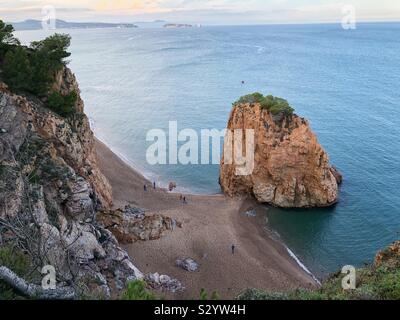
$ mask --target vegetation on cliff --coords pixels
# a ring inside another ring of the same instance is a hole
[[[4,266],[14,271],[18,276],[26,278],[28,280],[32,280],[33,276],[32,277],[31,263],[28,256],[21,251],[18,247],[8,245],[0,248],[0,266]],[[16,294],[12,287],[0,280],[0,300],[6,300],[17,299],[22,298]]]
[[[157,299],[155,295],[151,292],[146,289],[147,285],[145,281],[141,280],[136,280],[128,283],[127,288],[123,294],[122,296],[122,300],[155,300]]]
[[[260,93],[256,92],[248,95],[243,96],[233,104],[235,106],[243,104],[252,104],[259,103],[263,109],[268,111],[272,113],[273,115],[277,115],[282,113],[288,116],[292,115],[294,113],[294,109],[289,104],[287,100],[277,97],[271,95],[265,96]]]
[[[65,34],[55,34],[41,41],[32,42],[29,47],[21,45],[19,41],[13,35],[13,26],[4,24],[0,19],[0,68],[2,72],[1,76],[12,91],[32,94],[41,97],[48,98],[48,107],[63,116],[67,116],[72,113],[77,98],[76,94],[63,95],[58,92],[51,92],[51,87],[54,82],[55,74],[69,63],[65,60],[71,54],[67,51],[70,45],[70,36]]]
[[[0,58],[4,56],[5,52],[8,50],[9,46],[19,44],[19,42],[15,37],[14,39],[13,33],[14,29],[13,29],[12,25],[5,24],[1,19],[0,21]]]
[[[69,94],[65,95],[63,95],[58,92],[53,92],[49,95],[48,100],[48,107],[55,112],[62,116],[67,116],[75,112],[75,107],[74,109],[77,99],[77,93],[73,91]]]
[[[288,293],[269,293],[254,289],[250,289],[241,294],[238,298],[240,300],[400,300],[400,240],[389,247],[389,248],[379,253],[375,261],[372,265],[357,270],[356,275],[357,284],[355,290],[343,290],[342,286],[343,274],[339,272],[332,275],[324,282],[321,288],[312,291],[301,289]]]

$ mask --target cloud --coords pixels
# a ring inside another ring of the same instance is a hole
[[[356,8],[359,20],[400,20],[400,1],[395,0],[261,0],[0,0],[0,16],[7,20],[40,18],[42,6],[51,4],[57,9],[57,16],[61,19],[77,21],[81,20],[96,21],[94,20],[133,21],[137,19],[169,19],[178,22],[240,24],[244,23],[315,22],[339,22],[341,18],[341,8],[346,4],[353,4]]]

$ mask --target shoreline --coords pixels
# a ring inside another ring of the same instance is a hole
[[[254,200],[245,198],[239,199],[226,198],[223,194],[205,195],[184,194],[189,202],[185,205],[179,201],[180,192],[169,193],[165,188],[153,190],[150,181],[128,161],[114,152],[103,142],[96,138],[96,148],[100,168],[109,181],[113,189],[114,207],[119,208],[129,204],[144,208],[148,214],[161,214],[173,218],[182,223],[182,228],[166,232],[161,239],[147,242],[139,242],[124,246],[138,268],[144,273],[154,273],[167,274],[181,281],[186,288],[184,292],[172,294],[166,293],[158,293],[169,299],[197,299],[202,288],[210,292],[217,291],[222,299],[232,299],[245,290],[251,288],[261,289],[267,291],[288,291],[300,288],[316,288],[320,282],[281,240],[274,239],[264,231],[261,209]],[[201,265],[198,272],[190,273],[175,267],[175,261],[179,258],[193,258]],[[250,217],[244,214],[250,208],[257,210],[257,217]],[[230,250],[232,243],[237,248],[234,256]],[[143,187],[146,183],[149,187],[149,192],[144,192]]]
[[[158,181],[160,187],[171,194],[188,194],[194,196],[202,196],[219,195],[223,195],[222,191],[220,192],[212,193],[200,192],[196,192],[188,188],[178,186],[178,187],[171,192],[168,191],[168,187],[169,181],[163,180],[160,176],[153,173],[147,171],[142,168],[138,167],[130,160],[119,151],[109,145],[105,140],[100,138],[96,135],[96,131],[93,123],[91,123],[91,127],[92,131],[93,131],[95,136],[95,140],[103,145],[107,148],[119,158],[128,166],[145,180],[150,183],[155,180]],[[90,119],[91,122],[93,121]]]

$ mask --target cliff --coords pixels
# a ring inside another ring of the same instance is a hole
[[[245,141],[246,129],[254,129],[254,171],[248,175],[237,175],[236,170],[238,166],[235,162],[226,163],[224,156],[221,161],[220,178],[220,183],[223,191],[230,196],[249,194],[254,195],[259,202],[266,203],[279,207],[288,208],[301,208],[330,206],[336,203],[339,197],[339,190],[338,185],[342,178],[339,172],[330,165],[328,155],[321,146],[306,120],[290,113],[291,109],[287,107],[289,114],[282,112],[272,112],[263,106],[261,102],[250,103],[239,103],[235,105],[231,112],[227,128],[231,131],[241,129],[244,133],[243,139]]]
[[[111,233],[96,221],[96,215],[99,210],[109,210],[112,204],[112,191],[110,185],[99,169],[96,156],[93,133],[90,128],[88,119],[84,113],[84,106],[79,94],[79,88],[75,78],[69,69],[65,67],[56,76],[52,90],[65,95],[75,91],[77,97],[72,114],[67,117],[63,117],[47,108],[47,101],[30,95],[23,96],[11,92],[4,83],[0,84],[0,247],[15,244],[30,258],[33,268],[40,271],[45,264],[54,266],[61,286],[74,284],[74,288],[84,288],[79,294],[89,293],[93,296],[110,297],[113,288],[122,289],[128,279],[135,279],[143,277],[134,265],[125,251],[120,248],[117,240]]]

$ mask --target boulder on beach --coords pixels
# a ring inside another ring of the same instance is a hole
[[[194,260],[190,258],[185,258],[187,259],[179,259],[176,261],[176,265],[181,268],[189,272],[196,272],[199,268],[199,264]]]

